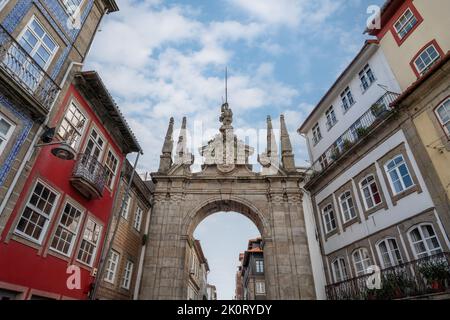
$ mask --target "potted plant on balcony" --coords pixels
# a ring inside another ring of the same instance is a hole
[[[374,103],[371,107],[371,112],[374,117],[377,118],[379,117],[387,111],[385,105],[380,103]]]
[[[343,150],[346,151],[348,151],[353,145],[353,144],[350,140],[346,139],[344,139],[343,142],[342,147],[343,145]]]
[[[367,135],[369,131],[369,129],[365,127],[359,127],[355,130],[358,137],[358,139],[360,139]]]
[[[420,265],[419,270],[420,272],[427,281],[430,286],[431,291],[435,292],[439,292],[444,291],[445,286],[444,283],[450,279],[450,269],[447,261],[428,261]]]
[[[340,152],[339,147],[338,149],[335,145],[331,151],[330,158],[334,161],[336,161],[340,156],[341,155]]]

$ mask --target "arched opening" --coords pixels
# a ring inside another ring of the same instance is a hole
[[[189,300],[195,292],[197,297],[202,297],[202,285],[196,285],[195,279],[199,269],[202,273],[200,262],[204,261],[205,265],[204,271],[208,270],[205,284],[208,290],[215,288],[217,300],[246,299],[250,300],[265,299],[266,294],[265,289],[266,284],[264,272],[264,250],[265,222],[259,211],[254,207],[240,199],[219,200],[215,198],[197,207],[188,225],[188,238],[192,240],[194,245],[187,248],[186,262],[189,273],[187,284],[188,288],[187,293]],[[210,300],[212,291],[207,294]],[[198,267],[194,267],[193,263],[197,263]],[[200,255],[200,261],[195,255]],[[191,276],[193,271],[195,277]]]

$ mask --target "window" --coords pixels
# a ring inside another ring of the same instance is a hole
[[[367,249],[363,248],[362,248],[355,250],[352,256],[353,256],[353,260],[356,272],[356,276],[360,276],[365,274],[370,266],[371,264],[371,260]]]
[[[32,17],[32,18],[20,36],[19,35],[18,41],[21,45],[35,61],[37,64],[45,70],[48,68],[58,49],[58,45],[56,43],[38,21],[36,17]]]
[[[436,109],[436,114],[448,137],[450,137],[450,99],[447,99],[443,104]]]
[[[369,65],[366,65],[363,69],[359,74],[359,76],[361,83],[361,87],[363,91],[363,92],[367,90],[371,85],[371,84],[375,82],[375,78],[373,73]]]
[[[75,150],[77,150],[81,141],[82,136],[87,123],[87,119],[81,111],[74,102],[71,102],[67,111],[62,121],[58,131],[58,135],[65,141]]]
[[[114,283],[117,269],[119,263],[120,257],[119,253],[113,250],[112,249],[111,254],[106,267],[106,274],[104,280],[110,283]]]
[[[127,260],[126,264],[122,281],[122,288],[127,289],[127,291],[130,287],[133,269],[134,267],[134,263],[132,262],[133,261]]]
[[[373,175],[369,175],[369,176],[362,180],[360,184],[360,186],[363,196],[365,206],[367,210],[374,208],[382,202],[381,196],[374,176]]]
[[[339,198],[341,208],[344,222],[347,222],[353,219],[357,216],[352,196],[351,191],[345,191]]]
[[[82,216],[82,212],[74,206],[67,202],[62,213],[58,226],[52,241],[51,248],[54,250],[67,256],[70,256],[74,245],[79,228],[80,223]]]
[[[134,228],[138,231],[142,230],[141,229],[141,225],[143,213],[143,210],[139,207],[137,207],[135,214],[134,224]]]
[[[86,264],[90,266],[93,264],[98,245],[100,239],[102,227],[93,220],[89,218],[86,224],[81,244],[79,250],[77,259],[81,262]]]
[[[361,138],[359,134],[358,135],[359,130],[367,127],[363,127],[363,126],[360,119],[359,119],[355,122],[354,122],[350,128],[350,131],[352,135],[354,140],[356,141],[360,139]]]
[[[83,2],[85,0],[62,0],[62,2],[67,13],[72,16],[73,15],[75,14]]]
[[[264,271],[264,261],[262,260],[256,260],[256,272],[259,273],[263,273]]]
[[[263,281],[256,281],[256,294],[264,294],[266,293],[265,288],[265,282]]]
[[[400,251],[398,247],[397,242],[394,238],[389,238],[383,240],[377,244],[378,251],[383,268],[389,268],[403,263],[403,259],[402,259]]]
[[[386,164],[385,169],[388,174],[390,183],[392,188],[393,188],[394,194],[398,194],[408,189],[414,185],[413,181],[411,177],[407,166],[402,155],[399,155],[390,161]]]
[[[13,132],[15,128],[15,126],[5,118],[4,117],[0,115],[0,155],[1,155],[10,139]]]
[[[337,226],[336,227],[336,223],[335,216],[333,206],[330,204],[326,206],[322,211],[324,223],[325,225],[326,233],[329,233],[335,230]]]
[[[35,186],[30,198],[27,203],[16,228],[15,232],[23,236],[40,244],[42,241],[52,215],[55,209],[59,195],[44,184],[38,181]]]
[[[123,208],[121,215],[124,219],[128,219],[128,217],[130,206],[130,204],[131,198],[129,194],[125,199],[125,195],[122,199],[123,203],[124,201]]]
[[[318,122],[313,128],[312,130],[313,132],[313,140],[315,146],[322,138],[322,137],[320,129]]]
[[[440,58],[440,56],[434,45],[429,45],[425,50],[420,53],[418,57],[414,60],[414,64],[416,68],[420,75],[423,75],[433,64],[436,61]]]
[[[401,39],[418,23],[417,19],[409,8],[405,11],[405,12],[397,21],[394,25],[396,31],[398,35]]]
[[[118,164],[118,160],[116,156],[113,154],[111,150],[109,150],[108,153],[105,165],[106,173],[106,184],[111,190],[113,189],[115,177],[117,173]]]
[[[344,112],[348,111],[348,110],[355,102],[355,101],[349,87],[348,87],[341,93],[340,97],[341,95],[342,106],[344,110]]]
[[[327,125],[328,130],[332,128],[337,122],[337,119],[334,110],[333,106],[332,106],[326,111]]]
[[[100,161],[101,157],[102,156],[105,143],[103,139],[98,133],[95,129],[92,129],[89,139],[87,143],[85,153],[89,155],[98,161]]]
[[[417,259],[423,258],[429,256],[443,252],[433,227],[431,224],[424,224],[416,227],[409,232],[410,241],[415,255]]]
[[[344,258],[340,257],[335,260],[332,264],[332,268],[334,280],[335,283],[338,283],[347,280],[348,276],[345,262]]]
[[[322,171],[323,170],[327,168],[328,166],[328,160],[326,154],[324,154],[319,157],[319,162],[321,166]]]

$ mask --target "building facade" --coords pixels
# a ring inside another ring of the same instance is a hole
[[[264,268],[264,258],[263,249],[264,245],[261,238],[254,239],[249,240],[248,247],[244,254],[242,261],[242,265],[241,278],[243,295],[242,300],[266,300],[266,286]]]
[[[120,300],[135,300],[138,298],[140,281],[142,275],[143,265],[143,254],[146,248],[146,244],[151,215],[151,202],[153,185],[151,181],[142,181],[138,174],[134,173],[130,191],[122,212],[122,201],[117,201],[114,210],[114,220],[111,226],[107,243],[112,245],[109,252],[105,252],[106,264],[98,278],[99,282],[99,287],[95,297],[97,299]],[[132,173],[134,169],[130,163],[126,160],[120,184],[120,192],[118,196],[120,200],[124,199],[126,190],[131,178]]]
[[[205,257],[199,240],[193,239],[188,249],[188,253],[190,269],[188,283],[187,300],[208,300],[207,284],[207,277],[209,270],[209,266],[206,258]]]
[[[0,233],[15,205],[33,164],[37,149],[35,145],[41,143],[40,138],[58,111],[55,106],[61,106],[69,89],[74,72],[79,70],[84,62],[103,16],[118,9],[114,1],[106,0],[65,1],[53,0],[39,1],[35,0],[2,0],[0,4],[0,53],[1,57],[0,68],[0,120],[1,124],[0,143]]]
[[[328,299],[387,299],[423,295],[434,291],[431,279],[415,276],[419,273],[426,274],[425,265],[431,270],[439,265],[448,266],[449,235],[448,211],[438,198],[433,186],[437,181],[430,174],[427,160],[423,157],[424,149],[418,140],[413,118],[409,113],[394,107],[403,87],[396,82],[396,75],[388,54],[384,57],[384,45],[372,40],[367,42],[361,51],[332,86],[298,131],[306,137],[312,165],[309,171],[310,177],[303,186],[309,194],[309,206],[313,211],[324,272],[326,295]],[[381,270],[382,287],[372,290],[367,286],[368,273],[378,268]],[[309,241],[317,241],[310,236]]]
[[[1,234],[0,253],[0,293],[26,299],[42,298],[61,299],[85,299],[89,297],[96,274],[104,241],[119,187],[121,170],[127,153],[140,151],[140,147],[122,115],[96,72],[80,72],[75,74],[74,79],[55,115],[49,124],[54,130],[53,141],[67,141],[71,150],[75,155],[75,160],[63,160],[58,157],[53,145],[43,146],[37,153],[35,162],[29,173],[12,212],[5,220],[5,226]]]
[[[243,300],[244,296],[242,278],[242,262],[244,258],[244,253],[240,253],[239,256],[239,264],[237,268],[235,279],[235,295],[234,299],[237,300]]]
[[[217,290],[216,286],[209,284],[207,286],[207,300],[211,300],[212,301],[217,300]]]
[[[450,3],[445,0],[430,1],[424,0],[388,0],[382,8],[381,17],[381,28],[366,31],[371,35],[376,36],[379,41],[385,55],[402,89],[405,90],[431,67],[434,63],[445,55],[450,49],[450,38],[447,33],[450,28],[450,22],[446,13],[450,11]]]

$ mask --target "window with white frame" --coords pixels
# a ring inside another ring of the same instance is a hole
[[[264,294],[266,293],[265,286],[265,282],[263,281],[257,281],[255,282],[256,286],[256,294]]]
[[[383,268],[389,268],[403,263],[403,261],[397,242],[394,238],[388,238],[381,241],[377,244],[377,248],[380,259]]]
[[[256,263],[256,272],[259,273],[263,273],[264,271],[264,261],[262,260],[256,260],[255,265]]]
[[[318,122],[313,128],[312,130],[313,136],[313,140],[315,146],[322,138],[321,132],[320,129]]]
[[[78,10],[81,6],[84,1],[85,0],[61,0],[62,3],[67,13],[71,16],[77,13]]]
[[[125,267],[123,276],[122,281],[122,288],[127,289],[127,290],[130,289],[131,282],[134,265],[133,261],[127,260]]]
[[[373,175],[369,175],[360,182],[360,186],[363,197],[364,203],[366,210],[372,209],[378,205],[382,202],[382,200],[377,183],[374,176]]]
[[[73,205],[69,202],[67,202],[64,207],[60,220],[52,241],[51,245],[51,249],[60,253],[67,256],[71,255],[79,229],[80,224],[82,217],[82,211]]]
[[[105,145],[105,142],[103,138],[97,131],[95,128],[93,128],[89,137],[87,144],[86,143],[85,153],[96,159],[97,161],[101,161],[102,156]]]
[[[423,75],[440,57],[440,56],[434,45],[433,44],[429,46],[426,49],[421,52],[414,62],[414,64],[419,74]]]
[[[41,243],[46,232],[51,218],[56,207],[59,196],[59,194],[43,183],[38,181],[35,185],[32,193],[25,207],[15,230],[16,233],[36,242]]]
[[[139,207],[138,206],[135,213],[134,222],[134,227],[137,231],[141,231],[141,227],[143,214],[143,210]]]
[[[372,70],[368,64],[363,68],[363,70],[359,72],[359,76],[361,83],[361,87],[364,93],[375,81],[376,80]]]
[[[114,185],[115,178],[117,173],[118,165],[118,159],[111,150],[109,150],[107,156],[105,164],[106,174],[106,184],[108,188],[112,190]]]
[[[405,162],[403,155],[398,155],[393,159],[387,162],[385,169],[388,175],[391,186],[395,195],[400,193],[412,187],[414,184],[410,174],[406,163]]]
[[[1,155],[5,149],[7,144],[10,140],[15,128],[15,125],[0,114],[0,157]]]
[[[326,110],[327,126],[328,130],[332,128],[337,122],[336,114],[335,113],[334,108],[335,107],[331,106]]]
[[[356,209],[354,203],[351,191],[346,191],[340,195],[339,200],[343,217],[344,223],[345,223],[357,217]]]
[[[342,106],[345,113],[355,102],[355,101],[349,87],[347,87],[340,95],[342,103]]]
[[[102,226],[101,226],[91,218],[88,218],[83,235],[83,236],[78,253],[77,260],[85,264],[90,266],[93,264],[101,235]]]
[[[442,252],[442,248],[440,244],[434,229],[431,224],[423,224],[416,227],[409,232],[409,238],[415,255],[417,259],[423,258],[429,256],[437,254]]]
[[[332,262],[332,267],[334,282],[337,283],[344,281],[348,279],[348,275],[345,261],[343,257],[339,257]]]
[[[450,137],[450,98],[449,98],[439,106],[436,110],[436,114],[448,137]]]
[[[360,248],[356,250],[355,250],[352,255],[356,273],[356,276],[360,276],[366,274],[366,273],[368,269],[371,265],[371,261],[369,253],[367,249],[365,248]]]
[[[62,140],[67,142],[74,150],[77,150],[81,141],[81,139],[87,124],[87,119],[78,106],[73,102],[71,102],[58,130],[58,134]]]
[[[325,206],[322,211],[323,219],[325,227],[326,233],[329,233],[335,230],[337,226],[336,223],[334,210],[332,205],[330,204],[326,206]]]
[[[59,47],[57,44],[37,19],[35,16],[33,16],[18,39],[18,41],[21,45],[36,62],[40,66],[46,71],[57,52]]]
[[[129,194],[126,196],[124,195],[123,199],[122,197],[123,205],[123,209],[121,213],[121,215],[124,219],[128,219],[129,212],[130,208],[131,198]]]
[[[116,274],[120,259],[120,255],[117,251],[111,250],[110,258],[108,260],[106,267],[105,277],[104,279],[105,281],[110,283],[114,283]]]
[[[398,19],[394,25],[396,31],[398,35],[401,39],[416,25],[418,21],[411,10],[408,8],[402,16]]]
[[[326,155],[327,154],[324,154],[320,156],[319,159],[318,159],[322,169],[323,170],[328,167],[328,159]]]

